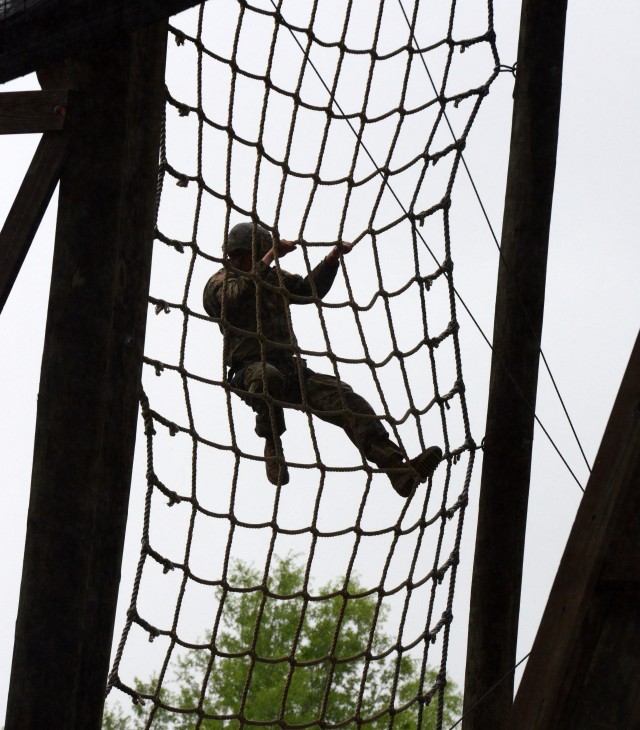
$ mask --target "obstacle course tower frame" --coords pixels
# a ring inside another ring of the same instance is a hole
[[[0,305],[4,303],[55,186],[61,180],[58,227],[40,391],[28,529],[6,730],[32,730],[47,726],[53,716],[60,730],[99,728],[119,578],[133,451],[151,255],[167,17],[196,3],[192,0],[119,0],[106,6],[93,0],[68,0],[65,13],[57,17],[64,0],[42,0],[23,6],[32,10],[0,16],[0,83],[37,69],[44,91],[0,96],[0,133],[43,130],[43,139],[0,237]],[[516,104],[526,127],[538,113],[535,94],[541,94],[540,79],[523,40],[549,38],[550,22],[558,42],[566,3],[523,1]],[[469,662],[467,673],[482,677],[476,688],[466,690],[467,709],[482,703],[486,709],[464,721],[469,730],[503,730],[511,705],[510,689],[495,694],[496,704],[484,700],[495,679]],[[527,330],[521,336],[522,369],[529,370],[527,404],[520,415],[524,432],[532,432],[540,337]],[[517,453],[521,480],[519,516],[525,517],[530,455]],[[525,219],[537,217],[539,199],[532,193],[517,200]],[[493,613],[491,622],[504,624],[511,633],[519,599],[503,613]],[[543,192],[550,210],[555,152],[541,160],[552,183]],[[520,282],[520,258],[505,251],[511,276]],[[531,170],[521,170],[517,187],[535,187],[538,182]],[[515,542],[524,540],[524,520],[507,528]],[[493,418],[507,422],[511,413],[497,400]],[[478,618],[476,598],[472,609],[479,631],[489,631],[488,619]],[[518,239],[524,231],[511,221],[503,233]],[[512,449],[500,454],[501,466],[509,473]],[[562,43],[558,62],[547,69],[560,82]],[[513,639],[505,642],[504,666],[515,649]],[[515,551],[512,569],[517,575],[522,561]],[[543,272],[534,298],[545,293]],[[508,307],[509,295],[504,295],[496,307]],[[553,97],[559,104],[559,85]],[[108,62],[109,74],[100,73]]]

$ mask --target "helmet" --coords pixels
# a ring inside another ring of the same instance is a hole
[[[238,250],[243,250],[251,253],[252,248],[254,226],[258,253],[262,255],[272,246],[272,237],[269,231],[258,224],[254,224],[249,222],[242,222],[232,227],[228,234],[227,245],[227,253]]]

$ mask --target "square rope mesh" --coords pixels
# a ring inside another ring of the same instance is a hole
[[[446,661],[460,539],[475,448],[468,421],[458,335],[450,217],[455,178],[473,121],[499,69],[489,1],[439,3],[404,0],[210,1],[173,19],[166,75],[167,99],[158,182],[158,215],[143,377],[142,419],[146,438],[147,484],[141,554],[127,617],[109,681],[110,699],[131,697],[136,702],[132,716],[125,702],[120,727],[202,728],[299,727],[442,728],[459,708],[447,687]],[[340,429],[319,419],[304,397],[295,405],[264,396],[270,406],[283,406],[287,427],[281,442],[290,482],[273,485],[266,480],[263,441],[254,431],[254,415],[223,366],[225,319],[205,315],[201,293],[210,276],[227,265],[224,253],[231,226],[250,220],[280,237],[298,242],[298,250],[273,265],[306,276],[338,241],[354,242],[329,293],[300,305],[289,299],[286,309],[295,360],[350,385],[367,400],[404,455],[410,458],[435,443],[445,455],[435,474],[404,500],[392,489],[386,471],[371,463]]]

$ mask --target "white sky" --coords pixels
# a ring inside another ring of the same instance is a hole
[[[640,296],[637,283],[640,255],[631,229],[638,187],[638,147],[634,143],[639,96],[632,70],[639,66],[634,31],[640,19],[640,8],[630,0],[606,3],[583,0],[570,4],[566,40],[561,128],[550,248],[543,348],[590,461],[594,457],[637,331]],[[0,454],[6,498],[0,517],[2,608],[0,627],[0,715],[4,714],[17,606],[30,477],[35,414],[56,210],[52,203],[0,319],[0,340],[3,344],[0,366]],[[579,489],[540,430],[536,431],[518,656],[528,653],[580,496]],[[476,202],[471,198],[463,170],[459,172],[453,198],[465,203],[454,215],[455,284],[484,331],[491,333],[498,254]],[[495,82],[473,129],[465,155],[495,230],[500,231],[509,140],[513,79],[504,73]],[[464,674],[467,608],[481,461],[480,453],[471,486],[471,503],[466,518],[450,648],[449,674],[461,685]],[[481,441],[486,404],[490,350],[459,306],[463,365],[474,438]],[[37,136],[0,138],[0,220],[4,220],[37,143]],[[538,414],[584,485],[587,472],[545,373],[541,370]],[[119,615],[126,605],[139,545],[143,463],[136,461]],[[495,21],[501,62],[512,65],[516,57],[518,13],[513,0],[496,0]],[[153,264],[152,294],[177,302],[184,282],[161,251]],[[191,220],[183,212],[176,196],[160,225],[165,234],[177,235],[181,225],[190,230]],[[349,272],[366,291],[369,262],[364,249],[356,249],[348,261]],[[214,326],[206,330],[197,363],[214,362],[209,377],[221,376],[216,359]],[[149,347],[163,348],[170,326],[150,315]],[[319,216],[308,224],[317,240],[329,240],[333,218]],[[234,404],[234,413],[251,448],[252,414],[245,406]],[[297,235],[295,201],[281,215],[283,236]],[[318,429],[326,449],[343,438],[338,430]],[[199,291],[209,272],[202,268],[189,303],[199,310]],[[187,144],[176,151],[181,170],[190,171],[190,149]],[[269,499],[260,480],[247,492],[256,503]],[[34,76],[5,85],[5,90],[37,87]],[[341,322],[330,323],[339,347],[348,348],[349,337],[340,338]],[[286,261],[287,269],[303,271],[303,259],[299,252]],[[304,511],[304,500],[291,489],[292,514]],[[335,449],[336,461],[353,464],[353,452]],[[473,0],[459,1],[459,14],[478,6]],[[304,336],[314,343],[313,324],[304,319]],[[169,343],[161,356],[176,359]],[[209,253],[215,253],[217,237],[212,236]],[[321,255],[317,249],[310,249],[312,263]],[[355,386],[361,376],[344,375]],[[296,459],[305,448],[295,441]],[[284,444],[294,443],[290,430]],[[331,571],[319,572],[321,583]],[[157,383],[166,388],[166,374]],[[168,534],[177,523],[166,523]],[[116,642],[122,620],[116,626]]]

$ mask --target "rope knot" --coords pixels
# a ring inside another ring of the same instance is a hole
[[[175,566],[171,563],[169,561],[165,561],[167,562],[163,565],[163,574],[165,575],[174,570]]]
[[[177,504],[181,503],[182,499],[177,493],[173,492],[172,492],[168,494],[168,499],[167,504],[170,508],[171,507]]]
[[[517,66],[517,61],[511,66],[504,64],[499,64],[497,68],[498,73],[511,73],[514,78],[516,78]]]

